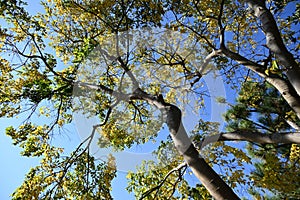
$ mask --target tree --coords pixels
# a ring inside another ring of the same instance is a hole
[[[284,14],[285,8],[291,4],[297,5],[291,1],[260,1],[256,0],[234,1],[202,1],[190,0],[178,1],[172,0],[160,1],[142,0],[90,1],[56,0],[42,1],[44,11],[33,16],[27,12],[25,1],[1,1],[1,18],[6,19],[7,28],[1,28],[1,99],[1,118],[27,114],[23,124],[18,127],[11,126],[6,129],[6,134],[12,138],[14,144],[23,148],[22,156],[41,157],[41,164],[28,173],[24,182],[13,194],[13,199],[52,198],[110,199],[111,180],[115,177],[116,169],[114,158],[110,156],[104,161],[96,160],[89,152],[89,146],[94,136],[100,132],[101,146],[111,146],[117,150],[129,148],[134,144],[142,144],[157,137],[162,122],[166,123],[171,137],[161,143],[155,152],[159,163],[149,162],[143,164],[137,173],[130,172],[128,191],[134,191],[137,198],[160,199],[192,198],[239,199],[235,192],[242,185],[250,185],[254,195],[261,195],[254,192],[264,188],[287,197],[299,198],[299,191],[294,191],[296,187],[280,188],[281,178],[288,173],[289,178],[299,181],[299,162],[300,90],[299,48],[297,26],[299,22],[299,5],[290,13]],[[219,102],[229,104],[230,108],[224,117],[228,121],[227,132],[219,130],[217,123],[200,119],[197,127],[192,131],[193,143],[189,137],[182,122],[182,105],[192,103],[178,97],[180,93],[192,94],[196,96],[197,113],[206,106],[205,92],[201,90],[202,79],[209,70],[213,62],[232,91],[240,91],[235,105],[220,97]],[[63,149],[52,145],[51,140],[56,131],[72,121],[72,112],[78,111],[93,117],[98,117],[101,121],[70,156],[62,156]],[[190,170],[200,181],[198,185],[192,187],[184,177],[185,170]],[[247,141],[249,152],[231,146],[225,141]],[[34,112],[44,119],[53,120],[49,123],[37,124],[33,116]],[[246,173],[244,163],[256,165],[256,170],[251,174]],[[213,142],[212,146],[206,154],[198,150]],[[154,32],[145,38],[145,31],[151,28]],[[158,109],[161,113],[154,117],[151,109]],[[217,173],[215,166],[220,166],[223,170]],[[254,161],[253,156],[260,156],[260,160]],[[159,36],[160,29],[168,30]],[[170,159],[162,168],[161,163]],[[134,43],[136,37],[141,43]],[[82,70],[81,65],[89,66]],[[177,151],[171,148],[174,143]],[[172,35],[170,31],[180,34]]]

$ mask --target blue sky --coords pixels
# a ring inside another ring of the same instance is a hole
[[[4,118],[0,119],[0,143],[1,141],[0,150],[0,158],[3,162],[0,172],[0,200],[6,200],[10,199],[9,195],[22,183],[25,175],[31,167],[33,167],[39,163],[38,159],[22,157],[20,154],[21,148],[12,145],[12,142],[10,138],[4,134],[5,128],[11,125],[16,126],[22,123],[22,116],[18,119],[14,118],[12,119],[6,119]],[[150,159],[151,157],[149,153],[157,145],[149,143],[149,144],[137,146],[133,147],[131,151],[114,155],[117,156],[118,168],[119,169],[118,176],[113,182],[113,197],[116,199],[133,199],[133,196],[129,194],[125,190],[126,184],[126,180],[125,178],[127,169],[134,170],[134,164],[140,163],[141,158],[146,158]],[[66,153],[74,150],[87,135],[79,134],[81,130],[80,128],[85,129],[91,125],[86,119],[79,120],[82,124],[75,122],[65,128],[66,133],[56,137],[54,143],[65,148]],[[188,109],[184,121],[187,129],[191,130],[196,123],[196,116]],[[213,79],[209,78],[206,78],[207,84],[211,87],[212,93],[219,85],[213,85]],[[109,153],[108,149],[101,152],[97,152],[98,156]],[[212,116],[212,118],[221,120],[221,112],[220,112],[218,116]],[[160,133],[161,135],[166,136],[168,133],[165,127],[165,131]],[[33,120],[41,121],[42,120],[37,118]],[[224,111],[223,107],[218,111]],[[94,150],[97,149],[96,144],[91,145],[95,145]],[[198,181],[191,179],[193,183]],[[211,106],[216,108],[217,104]],[[210,118],[209,113],[206,118]],[[159,138],[163,140],[163,137]]]
[[[12,145],[12,141],[9,137],[5,135],[5,128],[9,126],[18,126],[23,122],[24,118],[21,116],[18,118],[0,118],[0,159],[2,162],[0,173],[0,200],[7,200],[11,199],[10,195],[23,181],[26,174],[30,168],[35,166],[39,164],[39,159],[35,158],[29,158],[20,156],[21,148]],[[60,136],[56,136],[54,143],[57,145],[65,148],[65,153],[71,152],[73,150],[82,142],[84,135],[78,133],[78,127],[82,126],[85,130],[85,125],[76,124],[72,123],[66,127],[64,127],[65,133]],[[115,199],[133,199],[133,195],[128,194],[128,193],[125,189],[127,185],[126,176],[126,171],[122,170],[117,173],[117,177],[113,181],[113,189],[112,194]],[[27,10],[33,14],[42,10],[42,8],[38,2],[40,1],[28,1]],[[35,118],[33,122],[40,123],[46,123],[41,119]],[[117,155],[119,158],[119,164],[125,159],[122,159],[122,155]],[[0,21],[0,25],[4,27],[6,26],[5,22]],[[133,165],[130,165],[126,168],[134,170]],[[124,163],[130,164],[133,162],[129,162],[126,159]],[[141,150],[140,147],[136,147],[136,151]],[[109,152],[107,150],[104,152],[106,156]],[[98,141],[94,140],[94,145]],[[130,154],[134,152],[126,152]]]

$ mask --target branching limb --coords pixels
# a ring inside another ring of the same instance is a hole
[[[282,84],[280,87],[269,82],[277,88],[289,104],[294,110],[297,114],[297,115],[300,120],[300,78],[299,80],[300,74],[300,68],[293,56],[288,50],[285,45],[283,41],[279,30],[273,15],[272,14],[269,9],[266,8],[265,1],[255,0],[247,0],[245,1],[251,9],[253,9],[255,16],[261,21],[261,25],[265,34],[266,40],[266,46],[274,53],[276,57],[285,68],[287,77],[288,77],[289,83],[285,83],[284,92],[279,88],[284,86]]]
[[[177,106],[164,102],[162,98],[158,98],[148,94],[138,88],[133,93],[130,97],[132,99],[138,99],[147,101],[151,105],[155,106],[162,111],[166,119],[166,123],[169,129],[171,136],[176,148],[180,154],[182,154],[185,161],[189,166],[194,174],[201,182],[207,189],[214,198],[219,199],[227,199],[236,200],[240,199],[233,191],[207,163],[204,159],[200,157],[199,153],[194,146],[189,138],[181,120],[181,110]]]
[[[120,37],[116,34],[117,43],[117,47],[116,48],[118,56],[117,57],[109,54],[107,51],[101,48],[99,49],[100,53],[110,60],[111,61],[117,61],[119,62],[121,67],[123,68],[125,72],[129,77],[131,80],[135,88],[138,88],[139,86],[139,84],[132,72],[128,67],[127,63],[122,59],[120,53],[118,52],[119,50],[118,43],[119,43],[118,39]]]
[[[183,180],[183,176],[187,168],[187,166],[181,171],[182,170],[178,170],[178,176],[174,184],[173,183],[172,193],[170,194],[168,199],[172,199],[171,198],[176,191],[176,188],[179,182]],[[182,165],[185,163],[180,164]]]
[[[19,55],[25,58],[29,59],[33,59],[35,58],[41,60],[50,72],[54,74],[55,76],[59,77],[64,81],[68,82],[69,83],[73,81],[66,78],[62,75],[55,71],[52,66],[48,63],[47,59],[44,54],[43,54],[41,49],[37,43],[35,39],[35,36],[32,34],[23,29],[21,25],[20,24],[21,29],[30,37],[34,44],[34,45],[38,51],[39,55],[37,54],[33,55],[31,54],[27,54],[23,51],[20,50],[16,45],[12,43],[7,43],[13,48],[12,52],[13,51]]]
[[[87,151],[89,156],[89,148],[94,137],[96,132],[96,129],[100,127],[105,125],[107,123],[113,108],[121,101],[116,101],[114,104],[109,107],[104,120],[101,124],[94,125],[91,134],[80,143],[75,150],[71,157],[69,157],[65,162],[61,163],[64,164],[63,169],[57,172],[58,173],[62,172],[62,174],[59,179],[57,183],[45,194],[45,198],[46,197],[50,195],[54,192],[57,187],[61,187],[61,185],[67,173],[76,160],[82,156]],[[88,170],[86,177],[87,181],[89,176],[89,172]],[[84,144],[86,144],[85,148],[82,149],[82,148]],[[88,164],[89,166],[89,162],[88,160]]]
[[[222,51],[220,50],[213,50],[210,54],[205,57],[207,58],[205,58],[203,63],[200,69],[199,68],[199,73],[203,75],[203,72],[208,69],[207,68],[207,67],[209,63],[210,63],[213,58],[219,55],[221,55]]]

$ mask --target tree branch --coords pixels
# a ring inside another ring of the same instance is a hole
[[[287,133],[283,133],[265,134],[259,132],[243,131],[237,131],[235,132],[230,132],[222,133],[206,137],[201,142],[194,144],[197,148],[201,149],[207,145],[210,144],[217,142],[224,141],[245,141],[257,143],[262,144],[292,144],[292,143],[296,144],[300,144],[300,132]]]
[[[265,72],[266,68],[262,65],[256,63],[244,57],[237,53],[233,52],[226,48],[226,46],[221,44],[221,50],[223,54],[231,59],[232,59],[251,70],[256,73],[263,78],[277,89],[281,94],[286,101],[290,106],[296,113],[299,119],[300,119],[300,97],[290,83],[278,75],[276,74],[270,74],[269,76],[265,74]],[[223,38],[223,35],[219,37]]]
[[[223,52],[220,50],[214,50],[209,54],[208,54],[204,60],[204,61],[200,69],[198,70],[200,74],[204,74],[203,73],[206,69],[208,65],[214,57],[215,57],[221,54]]]
[[[265,73],[266,67],[250,60],[244,57],[237,53],[231,51],[226,47],[225,42],[225,29],[222,25],[221,21],[219,17],[220,41],[220,49],[224,55],[244,66],[256,73],[263,78],[277,89],[281,93],[283,97],[291,107],[296,113],[298,118],[300,119],[300,97],[297,93],[300,88],[300,72],[299,68],[292,55],[289,53],[284,45],[275,21],[272,14],[266,9],[264,2],[257,0],[246,0],[251,8],[255,10],[257,17],[258,15],[263,22],[263,27],[266,33],[267,40],[267,44],[268,48],[278,56],[282,57],[283,63],[288,63],[287,60],[290,61],[287,67],[289,70],[288,74],[294,78],[288,81],[279,76],[280,75],[272,74],[268,75]],[[295,85],[294,81],[299,82],[299,84]],[[265,13],[267,19],[264,19]],[[269,21],[271,23],[269,26]],[[299,73],[295,71],[299,71]]]
[[[247,0],[245,1],[251,9],[253,9],[255,16],[260,19],[263,31],[264,31],[266,38],[266,46],[274,53],[281,63],[284,66],[288,69],[292,68],[293,67],[299,67],[296,62],[293,56],[287,49],[283,41],[275,20],[272,14],[269,9],[267,9],[265,5],[265,1],[259,0]]]
[[[254,10],[255,16],[260,19],[262,27],[266,37],[266,46],[274,53],[276,57],[285,68],[287,71],[286,73],[289,80],[300,97],[300,68],[293,56],[288,50],[285,45],[283,41],[279,30],[275,20],[271,12],[267,9],[265,5],[265,1],[259,0],[246,0],[246,2],[250,8]]]
[[[214,198],[218,200],[223,200],[228,199],[235,200],[239,200],[239,198],[233,191],[220,177],[206,162],[203,158],[200,157],[199,153],[194,146],[189,138],[185,129],[182,123],[181,114],[181,110],[176,106],[165,102],[161,95],[159,99],[158,97],[151,95],[145,92],[139,88],[137,88],[130,94],[126,94],[114,91],[102,85],[96,85],[85,83],[76,83],[79,85],[85,86],[92,89],[102,90],[120,99],[117,100],[144,100],[161,110],[165,119],[167,125],[176,148],[183,157],[186,162],[189,166],[195,175],[207,189]]]

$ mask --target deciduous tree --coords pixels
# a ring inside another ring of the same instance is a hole
[[[91,141],[99,134],[101,147],[112,147],[116,150],[123,150],[137,144],[143,144],[158,137],[163,123],[167,125],[170,137],[163,141],[155,151],[157,162],[144,162],[137,171],[128,173],[129,184],[127,189],[140,199],[201,199],[205,198],[224,199],[237,199],[244,194],[238,190],[244,187],[250,190],[252,194],[258,196],[267,190],[285,197],[299,198],[299,161],[300,127],[299,11],[300,5],[292,1],[254,0],[235,1],[189,0],[114,0],[90,1],[72,0],[49,0],[41,2],[43,9],[38,13],[27,12],[26,2],[13,0],[0,0],[0,14],[3,25],[0,30],[1,45],[0,117],[26,116],[22,125],[7,127],[6,134],[12,138],[13,144],[21,147],[23,156],[41,158],[41,164],[30,170],[23,183],[12,195],[13,199],[111,199],[111,182],[117,171],[114,158],[110,156],[105,160],[98,161],[89,152]],[[238,93],[232,103],[233,94],[218,98],[219,102],[230,106],[225,115],[227,130],[220,129],[217,122],[206,121],[200,117],[195,129],[188,135],[182,120],[184,105],[194,104],[197,115],[208,106],[205,90],[201,90],[203,78],[211,69],[216,67],[228,88],[227,92]],[[73,112],[82,112],[89,117],[97,117],[100,121],[85,140],[68,156],[64,156],[62,148],[54,146],[51,142],[56,133],[74,120],[72,116]],[[199,185],[191,185],[185,174],[189,172],[199,179]],[[248,151],[227,141],[248,142]],[[45,124],[36,119],[35,114],[46,120]],[[252,173],[246,170],[251,165],[256,167]],[[191,102],[188,95],[196,96],[196,100]],[[288,180],[293,180],[295,184],[289,184]],[[155,109],[161,111],[157,115]]]

